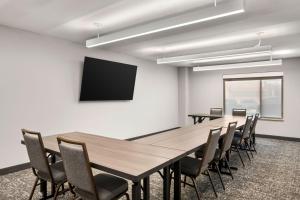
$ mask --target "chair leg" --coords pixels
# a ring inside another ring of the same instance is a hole
[[[126,200],[130,200],[129,194],[127,193],[125,193],[126,199]]]
[[[209,172],[209,170],[206,170],[208,174],[209,178],[211,184],[216,197],[218,197],[218,196],[215,189],[211,176]]]
[[[73,186],[69,183],[68,182],[69,189],[71,193],[75,196],[76,195],[73,189]]]
[[[64,196],[65,194],[64,183],[63,185],[62,183],[61,188],[62,186],[62,192]]]
[[[256,147],[255,149],[255,144],[253,142],[252,146],[255,153],[257,154]]]
[[[191,178],[193,182],[194,187],[198,198],[198,200],[200,200],[200,194],[198,190],[198,185],[197,187],[196,180],[193,178]]]
[[[56,186],[55,194],[54,195],[53,199],[56,200],[59,192],[59,190],[62,185],[63,184],[60,184]]]
[[[39,179],[38,178],[37,176],[34,183],[34,185],[30,194],[29,199],[30,200],[32,199],[33,195],[37,185]]]
[[[239,150],[238,151],[238,147],[236,147],[236,149],[237,151],[243,166],[244,168],[245,166],[245,165],[242,158]]]
[[[246,142],[245,145],[245,151],[250,162],[251,162],[251,159],[249,154],[248,153],[248,146]]]
[[[231,176],[232,180],[234,179],[233,175],[231,171],[229,163],[225,155],[225,162]]]
[[[221,175],[219,168],[216,162],[215,165],[215,166],[217,170],[218,175],[220,179],[223,189],[225,190],[225,188]]]
[[[248,143],[248,141],[246,144],[250,153],[252,157],[253,158],[254,158],[253,154],[251,150],[251,142]]]
[[[184,184],[183,186],[185,189],[186,183],[187,176],[184,176]]]

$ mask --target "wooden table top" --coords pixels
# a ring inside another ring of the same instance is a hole
[[[69,139],[83,142],[86,144],[91,164],[96,168],[133,181],[138,181],[147,176],[178,160],[194,151],[202,145],[206,143],[209,131],[213,128],[223,127],[222,134],[226,134],[226,128],[229,122],[238,121],[238,126],[242,126],[245,122],[246,118],[242,117],[224,116],[224,117],[199,124],[180,128],[132,141],[123,140],[85,133],[75,132],[59,134],[43,137],[44,145],[47,151],[60,155],[56,137],[60,136]]]
[[[181,128],[151,136],[135,140],[134,141],[138,143],[147,144],[173,149],[180,150],[188,154],[193,152],[202,145],[206,143],[210,130],[214,128],[222,127],[222,131],[221,135],[225,134],[227,130],[228,123],[236,121],[238,122],[238,127],[244,125],[246,117],[225,116],[221,118],[205,122],[202,123]]]
[[[59,150],[56,138],[60,136],[65,138],[83,142],[86,144],[88,153],[92,166],[96,168],[134,181],[139,180],[171,163],[174,158],[182,157],[183,152],[178,150],[162,147],[137,143],[129,141],[110,138],[102,136],[76,132],[68,133],[54,135],[43,137],[44,145],[47,151],[54,153],[59,154]]]

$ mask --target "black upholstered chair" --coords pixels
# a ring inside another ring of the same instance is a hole
[[[244,125],[242,130],[241,132],[239,131],[236,132],[232,141],[231,149],[234,151],[237,151],[241,161],[244,167],[245,167],[245,165],[242,158],[239,150],[245,151],[247,155],[249,160],[251,161],[251,159],[248,153],[248,152],[250,149],[248,144],[246,141],[250,136],[250,129],[252,122],[253,116],[247,116],[245,125]]]
[[[181,161],[181,173],[187,177],[191,178],[193,185],[188,183],[186,183],[186,180],[183,182],[185,187],[185,184],[194,188],[197,194],[198,199],[200,199],[200,194],[196,183],[196,179],[200,174],[204,174],[209,176],[209,179],[214,191],[216,198],[217,194],[213,183],[211,177],[210,173],[208,169],[212,161],[213,161],[217,146],[218,146],[218,140],[219,140],[222,128],[218,128],[216,129],[212,129],[209,134],[207,142],[205,146],[203,158],[201,160],[196,158],[188,157],[184,157]]]
[[[63,192],[65,191],[63,185],[67,181],[62,162],[58,162],[50,165],[48,159],[40,133],[22,129],[22,132],[24,140],[33,172],[36,177],[29,199],[32,199],[36,186],[40,184],[45,181],[51,182],[54,186],[55,191],[54,195],[54,199],[56,199],[58,195],[60,188],[62,188]]]
[[[70,140],[59,137],[57,139],[67,177],[69,182],[75,187],[74,191],[78,194],[81,199],[98,200],[109,200],[116,199],[120,198],[125,195],[128,200],[130,196],[127,194],[128,186],[127,181],[121,178],[107,174],[103,173],[93,176],[89,159],[86,146],[84,143]]]
[[[247,110],[245,109],[233,108],[232,111],[232,116],[242,116],[242,117],[246,116]]]
[[[218,115],[222,116],[223,114],[223,109],[221,108],[210,108],[210,114],[213,115]],[[210,117],[209,119],[211,120],[216,119],[218,118],[214,117]]]

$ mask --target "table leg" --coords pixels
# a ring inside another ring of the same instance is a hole
[[[178,161],[174,163],[174,200],[180,200],[181,198],[181,166],[180,161]]]
[[[198,117],[194,116],[193,117],[194,124],[197,124],[197,118]]]
[[[132,189],[132,200],[141,200],[141,182],[139,181],[137,182],[133,182]]]
[[[40,187],[40,191],[42,195],[42,199],[46,199],[47,197],[47,181],[41,180]]]
[[[56,162],[56,158],[55,154],[52,154],[50,158],[50,163],[53,164]],[[53,195],[54,197],[55,191],[55,184],[53,183],[51,183],[51,195]]]
[[[199,115],[198,119],[198,123],[202,123],[205,118],[206,117],[200,117]]]
[[[164,168],[163,171],[163,200],[169,200],[170,198],[170,167],[168,166]]]
[[[147,177],[143,179],[143,200],[150,200],[150,177]]]

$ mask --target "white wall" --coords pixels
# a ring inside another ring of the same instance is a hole
[[[271,135],[300,138],[300,133],[298,130],[300,122],[300,58],[293,59],[287,59],[283,61],[283,67],[272,67],[245,69],[217,71],[198,72],[194,72],[189,68],[189,94],[188,99],[189,109],[189,113],[193,113],[202,112],[207,113],[211,107],[223,107],[223,75],[226,74],[252,73],[274,71],[284,71],[284,122],[274,121],[259,121],[257,127],[257,133],[262,134]],[[192,119],[188,119],[188,124],[192,124]]]
[[[4,27],[0,27],[0,89],[1,93],[0,100],[0,153],[1,157],[0,168],[6,167],[26,162],[28,161],[24,145],[20,145],[21,137],[20,128],[26,128],[39,131],[44,135],[78,130],[123,139],[166,129],[178,126],[178,84],[177,69],[169,66],[158,66],[154,63],[123,55],[96,49],[87,49],[80,45],[62,40]],[[82,102],[78,101],[80,89],[82,68],[84,56],[88,56],[132,64],[138,66],[134,96],[133,101]]]

